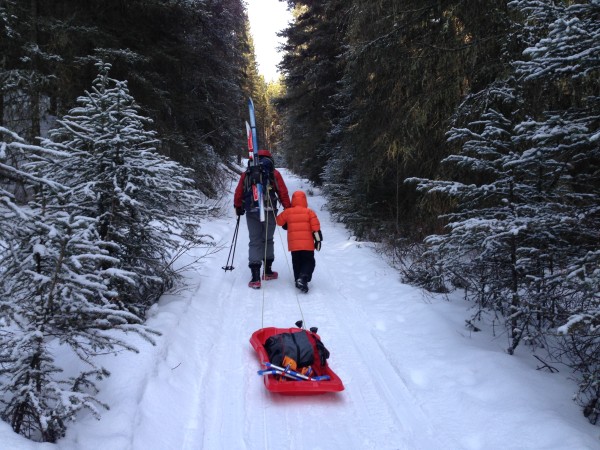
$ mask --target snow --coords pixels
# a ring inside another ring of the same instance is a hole
[[[535,369],[541,364],[522,345],[513,357],[503,350],[509,346],[500,328],[483,327],[483,332],[470,332],[465,326],[469,306],[457,293],[450,298],[430,295],[400,282],[398,272],[388,265],[369,243],[359,242],[329,216],[319,190],[281,169],[291,194],[297,188],[307,191],[309,205],[320,217],[324,239],[308,294],[301,294],[293,285],[285,232],[279,227],[275,237],[275,270],[279,270],[280,279],[263,283],[263,290],[248,289],[249,273],[247,266],[247,229],[242,216],[233,271],[223,271],[236,222],[230,196],[223,200],[223,216],[204,223],[202,232],[210,234],[224,247],[218,253],[197,249],[178,261],[182,267],[201,256],[201,267],[186,272],[187,285],[163,297],[149,312],[148,325],[162,333],[155,347],[134,334],[128,339],[141,353],[126,352],[99,357],[112,376],[97,384],[102,389],[97,398],[111,406],[98,421],[85,411],[56,445],[35,443],[14,434],[7,423],[0,421],[0,448],[15,450],[75,450],[320,449],[600,449],[600,428],[589,424],[572,398],[577,388],[567,369],[559,366],[559,374]],[[307,327],[317,326],[323,342],[331,353],[329,362],[346,387],[341,393],[304,397],[278,396],[267,391],[256,371],[261,368],[249,341],[252,332],[266,326],[289,327],[302,317]]]

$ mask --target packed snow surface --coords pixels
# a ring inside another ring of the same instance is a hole
[[[458,293],[451,296],[431,295],[401,282],[399,275],[376,250],[376,245],[355,240],[342,225],[334,222],[325,208],[326,201],[317,188],[281,169],[291,193],[299,188],[307,192],[309,205],[319,215],[324,238],[322,251],[316,253],[317,266],[308,294],[301,294],[294,286],[285,230],[278,228],[275,237],[275,265],[280,279],[266,282],[259,291],[246,287],[251,275],[247,265],[248,230],[242,216],[233,271],[223,271],[236,223],[231,193],[222,200],[222,216],[205,220],[201,231],[212,235],[222,248],[218,253],[196,248],[177,263],[182,266],[204,254],[199,266],[185,272],[186,285],[164,296],[148,313],[148,325],[162,333],[154,347],[132,335],[141,353],[126,352],[101,357],[112,375],[101,383],[100,399],[112,407],[98,420],[86,412],[70,427],[66,437],[56,445],[35,443],[14,434],[7,423],[0,422],[0,448],[15,450],[76,450],[323,449],[468,449],[600,449],[600,427],[590,425],[572,399],[577,387],[564,366],[556,373],[536,369],[542,365],[524,345],[511,357],[503,350],[509,346],[502,328],[482,325],[482,332],[471,332],[464,326],[470,309]],[[300,397],[282,396],[268,392],[257,372],[261,367],[249,340],[252,332],[264,327],[291,327],[301,318],[307,327],[316,327],[331,356],[328,363],[342,379],[346,389],[340,393]]]

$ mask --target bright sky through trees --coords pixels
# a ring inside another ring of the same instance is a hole
[[[256,56],[259,67],[259,72],[265,77],[266,81],[271,81],[276,79],[279,74],[276,66],[280,61],[281,55],[278,51],[278,47],[283,43],[283,39],[277,36],[277,32],[287,27],[288,22],[292,20],[291,12],[287,10],[287,4],[278,0],[247,0],[248,15],[250,23],[251,31],[254,41]]]

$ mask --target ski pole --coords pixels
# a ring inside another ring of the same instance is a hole
[[[265,369],[257,371],[258,375],[282,375],[287,377],[296,381],[306,381],[293,375],[289,373],[280,371],[275,369]]]
[[[240,217],[238,214],[237,219],[236,228],[235,228],[231,246],[230,245],[230,249],[226,265],[221,268],[225,270],[226,271],[230,270],[231,272],[234,268],[233,263],[235,255],[235,250],[237,242],[238,233],[240,221]],[[230,258],[231,256],[231,263],[229,262]],[[232,252],[233,250],[233,254],[232,256]]]
[[[298,372],[275,365],[269,362],[262,362],[262,364],[271,369],[277,370],[283,374],[290,374],[294,376],[303,380],[312,381],[321,381],[328,380],[331,378],[327,375],[315,377],[309,377]]]
[[[264,369],[257,372],[260,375],[282,375],[287,377],[296,381],[327,381],[331,378],[327,375],[320,376],[312,378],[308,376],[308,379],[300,378],[296,376],[291,373],[275,369]]]

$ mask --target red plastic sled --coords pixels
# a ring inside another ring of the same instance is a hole
[[[265,386],[269,391],[285,395],[312,395],[343,391],[344,387],[342,381],[331,369],[328,364],[325,368],[325,373],[320,375],[329,375],[330,379],[321,381],[296,381],[282,377],[277,377],[273,375],[267,375],[263,377]],[[269,361],[267,353],[263,345],[270,336],[281,333],[291,333],[301,331],[301,328],[282,328],[268,327],[257,330],[253,333],[250,340],[251,345],[257,353],[261,363]]]

